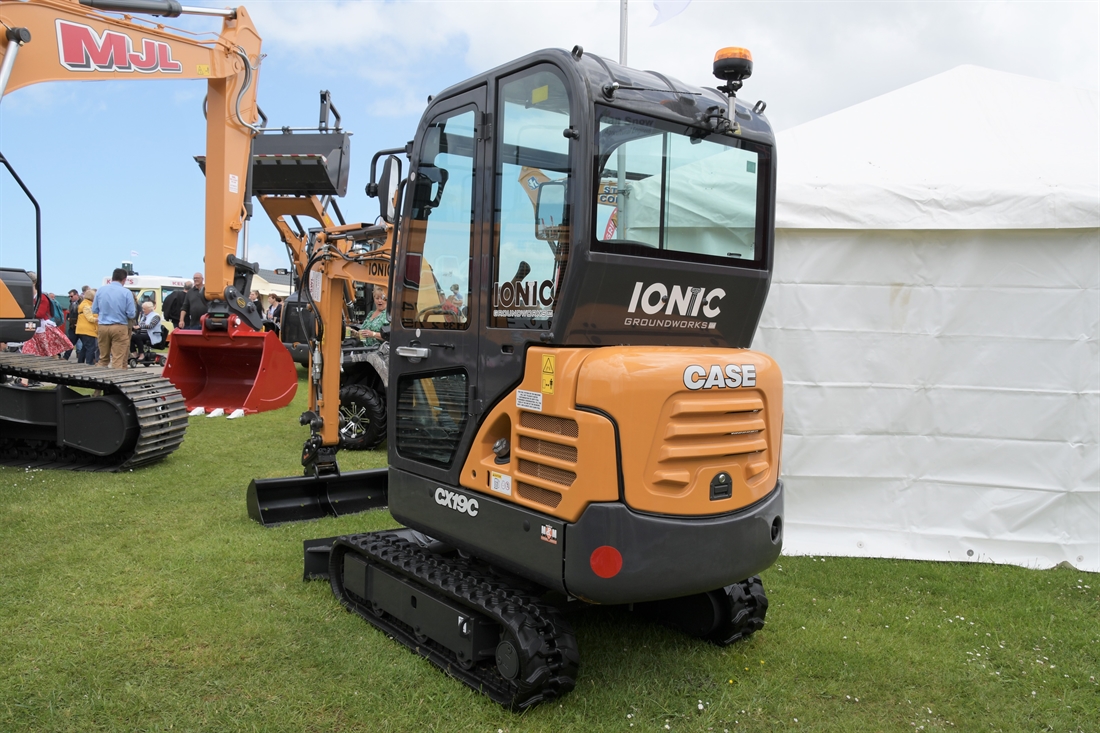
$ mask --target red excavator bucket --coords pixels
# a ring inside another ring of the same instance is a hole
[[[200,406],[208,412],[218,407],[228,412],[238,409],[251,413],[277,409],[291,403],[297,388],[297,371],[290,354],[274,332],[254,331],[244,324],[230,325],[227,331],[209,331],[203,330],[174,330],[171,334],[167,363],[162,374],[181,391],[188,411]]]

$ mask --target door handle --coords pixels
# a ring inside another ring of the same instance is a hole
[[[396,354],[409,360],[414,363],[418,362],[422,359],[430,357],[431,349],[424,347],[416,347],[402,346],[395,349]]]

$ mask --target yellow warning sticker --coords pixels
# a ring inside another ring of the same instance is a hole
[[[532,104],[537,104],[547,100],[549,95],[549,89],[548,85],[543,85],[543,86],[533,89],[532,94]]]
[[[547,394],[554,394],[555,369],[556,365],[556,356],[547,354],[542,356],[541,383],[541,392]]]
[[[196,71],[198,76],[203,77],[209,77],[211,73],[210,65],[202,64],[198,64]]]

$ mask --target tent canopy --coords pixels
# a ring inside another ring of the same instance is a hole
[[[974,66],[962,66],[780,133],[777,142],[780,166],[777,219],[778,228],[903,229],[1013,229],[1092,228],[1100,226],[1100,119],[1097,92]]]
[[[785,552],[1011,563],[1040,568],[1066,562],[1079,569],[1100,573],[1100,133],[1096,93],[974,67],[959,68],[779,134],[775,272],[754,347],[774,356],[784,371],[786,416],[782,466],[788,491]]]

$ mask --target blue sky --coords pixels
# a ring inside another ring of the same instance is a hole
[[[630,4],[629,65],[658,70],[687,82],[711,86],[710,64],[715,50],[728,45],[746,45],[754,54],[755,70],[741,97],[768,101],[768,115],[778,130],[793,126],[966,63],[1042,78],[1092,90],[1100,87],[1100,3],[884,3],[740,2],[695,0],[682,13],[658,26],[653,2],[635,0]],[[258,101],[274,125],[316,125],[319,89],[330,89],[346,128],[353,131],[351,182],[341,208],[349,219],[374,220],[378,203],[363,196],[370,158],[377,149],[399,146],[412,137],[428,95],[481,71],[539,48],[581,46],[613,60],[618,56],[618,0],[544,0],[533,2],[267,0],[246,4],[264,41],[265,58],[260,72]],[[6,95],[0,105],[0,146],[42,204],[44,224],[44,285],[49,292],[98,282],[133,251],[135,268],[144,275],[188,275],[201,268],[204,180],[192,156],[203,153],[202,82],[146,81],[42,84]],[[0,178],[0,266],[33,269],[33,210],[4,171]],[[269,268],[286,266],[281,242],[257,205],[249,256]],[[218,19],[181,17],[170,25],[217,31]],[[929,100],[931,115],[950,114]]]

